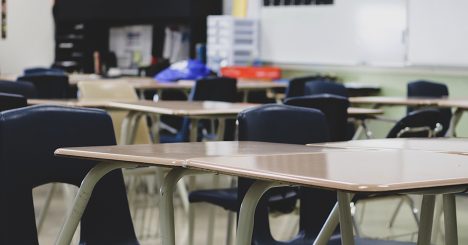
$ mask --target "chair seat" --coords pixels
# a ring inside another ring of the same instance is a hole
[[[237,188],[228,188],[224,189],[200,190],[191,192],[189,195],[189,202],[194,203],[201,202],[205,202],[213,204],[221,207],[227,210],[235,212],[239,209],[238,196],[238,192]],[[280,194],[273,194],[269,199],[269,203],[270,211],[274,212],[289,213],[294,210],[298,195],[296,191],[292,190],[293,191],[283,192]]]
[[[185,135],[181,134],[182,133],[179,133],[175,134],[161,134],[160,137],[160,142],[158,143],[174,143],[187,142]]]

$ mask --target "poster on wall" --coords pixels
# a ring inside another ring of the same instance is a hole
[[[0,34],[2,39],[6,39],[7,35],[7,0],[1,0],[1,9],[0,26],[1,31],[0,29],[1,34]]]
[[[110,37],[109,44],[110,50],[116,54],[118,66],[120,68],[135,68],[150,65],[151,61],[152,39],[152,25],[137,25],[135,26],[114,27],[110,29]]]

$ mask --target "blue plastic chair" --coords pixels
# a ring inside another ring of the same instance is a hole
[[[407,96],[410,97],[440,98],[447,97],[449,96],[448,88],[445,84],[428,81],[421,80],[419,81],[409,82],[407,85]],[[441,123],[443,127],[442,131],[436,135],[441,137],[445,135],[450,126],[450,122],[452,117],[452,113],[450,108],[442,108],[444,109],[439,109],[441,113]],[[416,108],[408,107],[407,109],[407,113],[416,110]]]
[[[420,109],[422,110],[412,111],[406,116],[399,120],[389,132],[386,138],[398,138],[421,137],[435,137],[437,133],[443,131],[443,127],[441,123],[443,119],[442,114],[440,110],[434,109]]]
[[[23,96],[26,98],[36,98],[37,96],[37,92],[35,87],[33,83],[22,81],[15,81],[17,82],[0,80],[0,92],[14,94],[18,94]]]
[[[328,141],[328,128],[323,113],[317,110],[292,106],[270,104],[249,109],[242,112],[238,115],[239,129],[239,140],[245,140],[297,144],[320,142]],[[189,196],[190,202],[207,202],[224,208],[233,212],[237,212],[239,208],[242,199],[238,198],[239,194],[237,188],[226,188],[228,189],[207,190],[203,190],[191,192]],[[268,192],[269,207],[272,212],[288,213],[294,210],[297,197],[296,188],[275,188]],[[239,186],[246,186],[250,184],[251,180],[239,179]],[[245,195],[242,192],[241,196]]]
[[[36,88],[37,92],[37,98],[44,99],[63,99],[69,97],[69,79],[67,75],[55,74],[32,74],[34,75],[23,76],[16,79],[19,81],[27,81],[33,83]]]
[[[304,77],[299,77],[291,79],[289,82],[285,92],[285,98],[295,97],[300,96],[304,96],[305,94],[305,84],[308,82],[314,81],[318,79],[318,77],[316,76],[308,76]]]
[[[330,141],[343,141],[348,140],[347,126],[348,122],[348,113],[347,111],[350,104],[347,98],[340,96],[328,94],[321,94],[317,95],[313,95],[296,97],[288,98],[284,101],[284,104],[288,105],[304,107],[316,109],[320,110],[326,116],[328,127],[330,131]]]
[[[237,81],[236,79],[220,77],[221,78],[209,78],[198,80],[196,82],[190,93],[188,100],[191,101],[214,101],[235,102],[237,99]],[[188,118],[184,118],[181,129],[176,135],[160,135],[160,142],[162,143],[189,142],[189,133],[190,121]],[[226,120],[226,130],[228,137],[226,140],[231,140],[234,138],[235,124],[234,120]],[[199,131],[209,123],[206,121],[201,121],[199,125]]]
[[[325,81],[315,81],[313,82],[309,82],[305,84],[305,95],[310,95],[325,94],[331,94],[340,96],[348,98],[348,94],[347,90],[343,84],[333,82]]]
[[[103,110],[85,109],[50,106],[33,106],[12,110],[0,112],[0,179],[1,183],[0,192],[1,199],[0,208],[0,244],[38,244],[32,193],[33,188],[47,183],[60,182],[79,186],[89,170],[95,166],[96,162],[85,160],[54,157],[54,151],[61,147],[111,145],[116,145],[111,119]],[[107,244],[127,245],[138,244],[135,234],[129,210],[126,192],[121,171],[117,170],[109,173],[96,185],[88,205],[81,220],[80,244],[88,244],[92,245]]]
[[[15,94],[1,93],[0,91],[0,111],[2,111],[9,110],[28,106],[27,105],[27,101],[25,97],[21,95]]]

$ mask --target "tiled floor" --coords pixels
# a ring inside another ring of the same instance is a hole
[[[392,238],[404,241],[414,241],[416,238],[417,227],[411,215],[408,206],[404,206],[399,214],[393,227],[388,229],[388,222],[392,213],[396,206],[398,201],[394,199],[381,199],[367,202],[365,206],[365,214],[361,216],[364,205],[360,204],[357,205],[355,213],[356,220],[360,228],[360,236],[384,238]],[[206,244],[206,240],[207,234],[214,234],[214,244],[225,244],[226,239],[227,213],[222,209],[203,204],[195,204],[196,216],[196,223],[195,240],[194,244]],[[39,236],[40,244],[53,244],[62,223],[65,217],[65,211],[64,199],[60,190],[53,200],[46,220],[43,228]],[[147,212],[142,212],[143,208],[139,208],[137,212],[134,212],[135,225],[140,235],[143,236],[140,240],[142,245],[151,244],[161,244],[157,238],[158,216],[158,208],[149,208]],[[287,235],[281,233],[293,233],[294,229],[297,229],[297,217],[285,216],[271,218],[272,229],[275,237],[286,239]],[[468,233],[462,232],[468,228],[468,197],[458,197],[457,200],[459,231],[459,244],[468,244]],[[176,203],[176,214],[177,236],[178,244],[182,244],[186,237],[186,217],[180,205]],[[48,187],[45,186],[35,189],[35,202],[37,210],[40,210]],[[216,223],[214,230],[207,231],[207,215],[210,210],[216,210]],[[441,233],[433,244],[444,244],[442,235]],[[149,205],[152,206],[157,206],[157,200]],[[420,200],[416,197],[416,204],[420,205]]]

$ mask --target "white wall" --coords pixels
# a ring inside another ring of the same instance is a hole
[[[21,73],[24,68],[35,66],[50,66],[54,59],[54,29],[52,13],[52,0],[8,0],[7,12],[7,39],[0,39],[0,71],[2,74]]]

